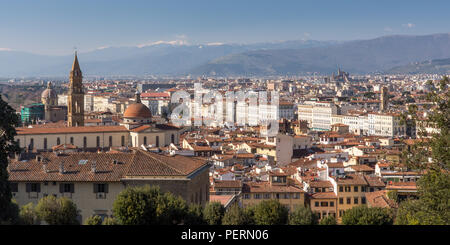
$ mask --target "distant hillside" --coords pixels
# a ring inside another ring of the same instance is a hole
[[[411,63],[406,65],[402,66],[395,67],[387,71],[387,73],[396,74],[417,74],[421,73],[436,74],[450,74],[450,58],[446,59],[439,59],[428,61]]]
[[[216,44],[182,45],[160,44],[150,45],[142,47],[112,47],[100,49],[85,53],[79,53],[78,56],[82,70],[85,75],[171,75],[183,74],[198,66],[217,58],[232,54],[236,54],[253,50],[281,48],[288,48],[299,49],[336,44],[336,41],[296,40],[298,41],[290,41],[241,45],[242,44]],[[0,51],[0,77],[17,76],[67,76],[73,60],[73,55],[61,56],[51,56],[37,55],[24,52],[12,51]]]
[[[385,71],[397,66],[430,59],[440,59],[450,57],[450,33],[445,34],[440,34],[421,36],[389,36],[368,40],[353,41],[335,45],[300,49],[284,49],[251,51],[237,54],[233,54],[213,60],[204,65],[197,67],[191,71],[193,74],[214,75],[226,76],[227,75],[276,75],[303,74],[307,72],[316,72],[328,74],[336,70],[338,66],[352,73],[364,73],[380,71]]]
[[[249,44],[210,44],[188,45],[155,44],[142,47],[114,47],[99,49],[91,52],[79,53],[79,59],[81,67],[85,76],[94,75],[205,75],[230,76],[275,75],[295,75],[315,72],[326,74],[333,72],[339,67],[351,73],[385,72],[397,67],[426,60],[446,59],[450,57],[450,33],[419,36],[387,36],[369,40],[348,41],[344,42],[304,40]],[[67,76],[73,60],[73,55],[61,56],[46,56],[14,51],[0,51],[0,77],[35,76]]]

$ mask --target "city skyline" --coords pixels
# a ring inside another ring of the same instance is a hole
[[[24,1],[16,2],[0,1],[4,7],[0,10],[0,32],[3,37],[0,41],[0,51],[21,51],[49,55],[66,55],[72,53],[75,46],[81,53],[108,47],[142,47],[148,45],[163,43],[178,45],[185,44],[202,44],[243,43],[241,44],[295,40],[358,40],[390,35],[420,35],[438,33],[448,33],[449,20],[445,18],[449,3],[442,1],[433,5],[422,2],[401,1],[391,2],[383,1],[374,3],[350,1],[343,2],[323,1],[319,2],[303,1],[283,1],[274,5],[272,1],[244,2],[176,1],[135,1],[131,3],[98,1],[94,2],[78,1],[74,4],[67,1],[52,1],[40,2]]]

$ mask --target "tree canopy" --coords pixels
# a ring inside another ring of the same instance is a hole
[[[288,216],[289,212],[287,208],[280,203],[279,201],[275,200],[264,200],[255,206],[253,211],[254,213],[254,220],[256,225],[284,225],[288,223]]]
[[[19,150],[17,143],[13,140],[16,133],[15,127],[19,125],[19,119],[15,112],[15,110],[4,101],[0,94],[0,165],[0,223],[7,223],[12,224],[18,220],[18,206],[11,201],[12,197],[10,186],[8,179],[8,173],[7,169],[8,163],[8,156],[13,153],[17,153]]]
[[[205,206],[204,211],[204,218],[206,222],[210,225],[219,225],[222,223],[222,219],[225,213],[225,209],[223,205],[219,202],[210,202]]]
[[[78,218],[78,211],[76,205],[69,199],[65,197],[56,198],[56,197],[51,195],[46,197],[41,198],[36,206],[36,210],[37,216],[48,224],[53,225],[75,225],[79,224]]]

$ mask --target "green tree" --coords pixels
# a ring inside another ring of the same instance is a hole
[[[160,190],[156,187],[145,186],[143,187],[129,187],[122,191],[117,197],[113,204],[113,212],[115,217],[119,224],[126,225],[148,225],[157,224],[156,210],[158,201],[158,197],[160,194]]]
[[[102,225],[102,218],[100,216],[96,215],[88,217],[84,222],[84,225]]]
[[[188,208],[187,216],[186,216],[184,224],[187,225],[204,225],[208,224],[206,222],[203,218],[203,208],[201,205],[195,204],[190,204]]]
[[[319,225],[337,225],[337,221],[335,217],[331,215],[328,215],[328,216],[321,219],[319,223]]]
[[[417,135],[419,138],[413,146],[405,148],[403,155],[403,159],[409,169],[420,171],[423,175],[417,183],[418,191],[418,200],[407,200],[401,204],[397,213],[395,223],[398,224],[430,225],[435,224],[450,224],[450,182],[449,170],[450,164],[450,101],[449,78],[445,77],[439,82],[438,86],[434,86],[431,80],[427,82],[432,91],[427,95],[427,101],[432,102],[432,106],[428,108],[428,117],[425,119],[418,117],[418,108],[416,105],[410,106],[404,118],[408,117],[417,122]],[[430,132],[425,129],[425,126],[432,126],[438,130]]]
[[[288,216],[289,212],[287,208],[282,205],[279,201],[275,200],[264,200],[255,206],[254,211],[254,220],[256,225],[283,225],[287,224],[288,220]]]
[[[27,204],[20,207],[19,217],[20,219],[20,224],[25,225],[38,225],[40,222],[37,214],[35,210],[35,206],[31,202]]]
[[[19,152],[18,143],[13,140],[16,133],[15,127],[19,125],[19,118],[15,113],[14,109],[5,102],[0,95],[0,166],[0,224],[12,224],[18,220],[18,206],[12,202],[12,196],[10,186],[8,179],[8,173],[7,169],[8,163],[8,155]]]
[[[289,214],[289,224],[292,225],[315,225],[318,223],[318,219],[316,215],[311,211],[310,207],[298,206],[294,211]]]
[[[342,217],[342,223],[345,225],[389,225],[393,224],[393,216],[391,210],[384,208],[368,208],[370,207],[360,205],[346,211]]]
[[[141,187],[130,187],[120,192],[113,204],[113,211],[115,219],[119,224],[126,225],[155,225],[160,224],[165,225],[182,224],[187,217],[188,207],[185,201],[180,197],[176,196],[169,192],[161,193],[160,188],[156,186],[149,186],[148,185]]]
[[[225,211],[225,209],[223,205],[219,202],[210,202],[205,206],[204,211],[204,220],[210,225],[219,225],[222,223],[222,219],[224,215]]]
[[[57,198],[51,195],[50,196],[44,197],[40,199],[36,207],[36,212],[40,220],[42,220],[51,225],[78,225],[79,223],[77,219],[78,213],[77,207],[69,198],[63,197]]]
[[[183,223],[187,215],[188,211],[188,207],[184,199],[183,200],[180,196],[176,196],[169,192],[167,192],[159,196],[158,201],[157,209],[156,210],[156,214],[158,218],[158,224],[163,225],[168,225],[179,224]]]
[[[222,221],[223,225],[249,225],[253,224],[251,214],[237,204],[234,204],[226,211]]]
[[[109,217],[105,217],[107,218],[104,218],[102,225],[117,225],[118,223],[115,218]]]

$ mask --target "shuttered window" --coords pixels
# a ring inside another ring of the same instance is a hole
[[[40,183],[26,183],[26,192],[40,192]]]
[[[94,185],[93,183],[93,188],[94,188],[93,192],[96,193],[108,193],[108,184],[104,183],[95,183]]]
[[[72,183],[61,183],[60,186],[60,193],[74,193],[74,184]]]

